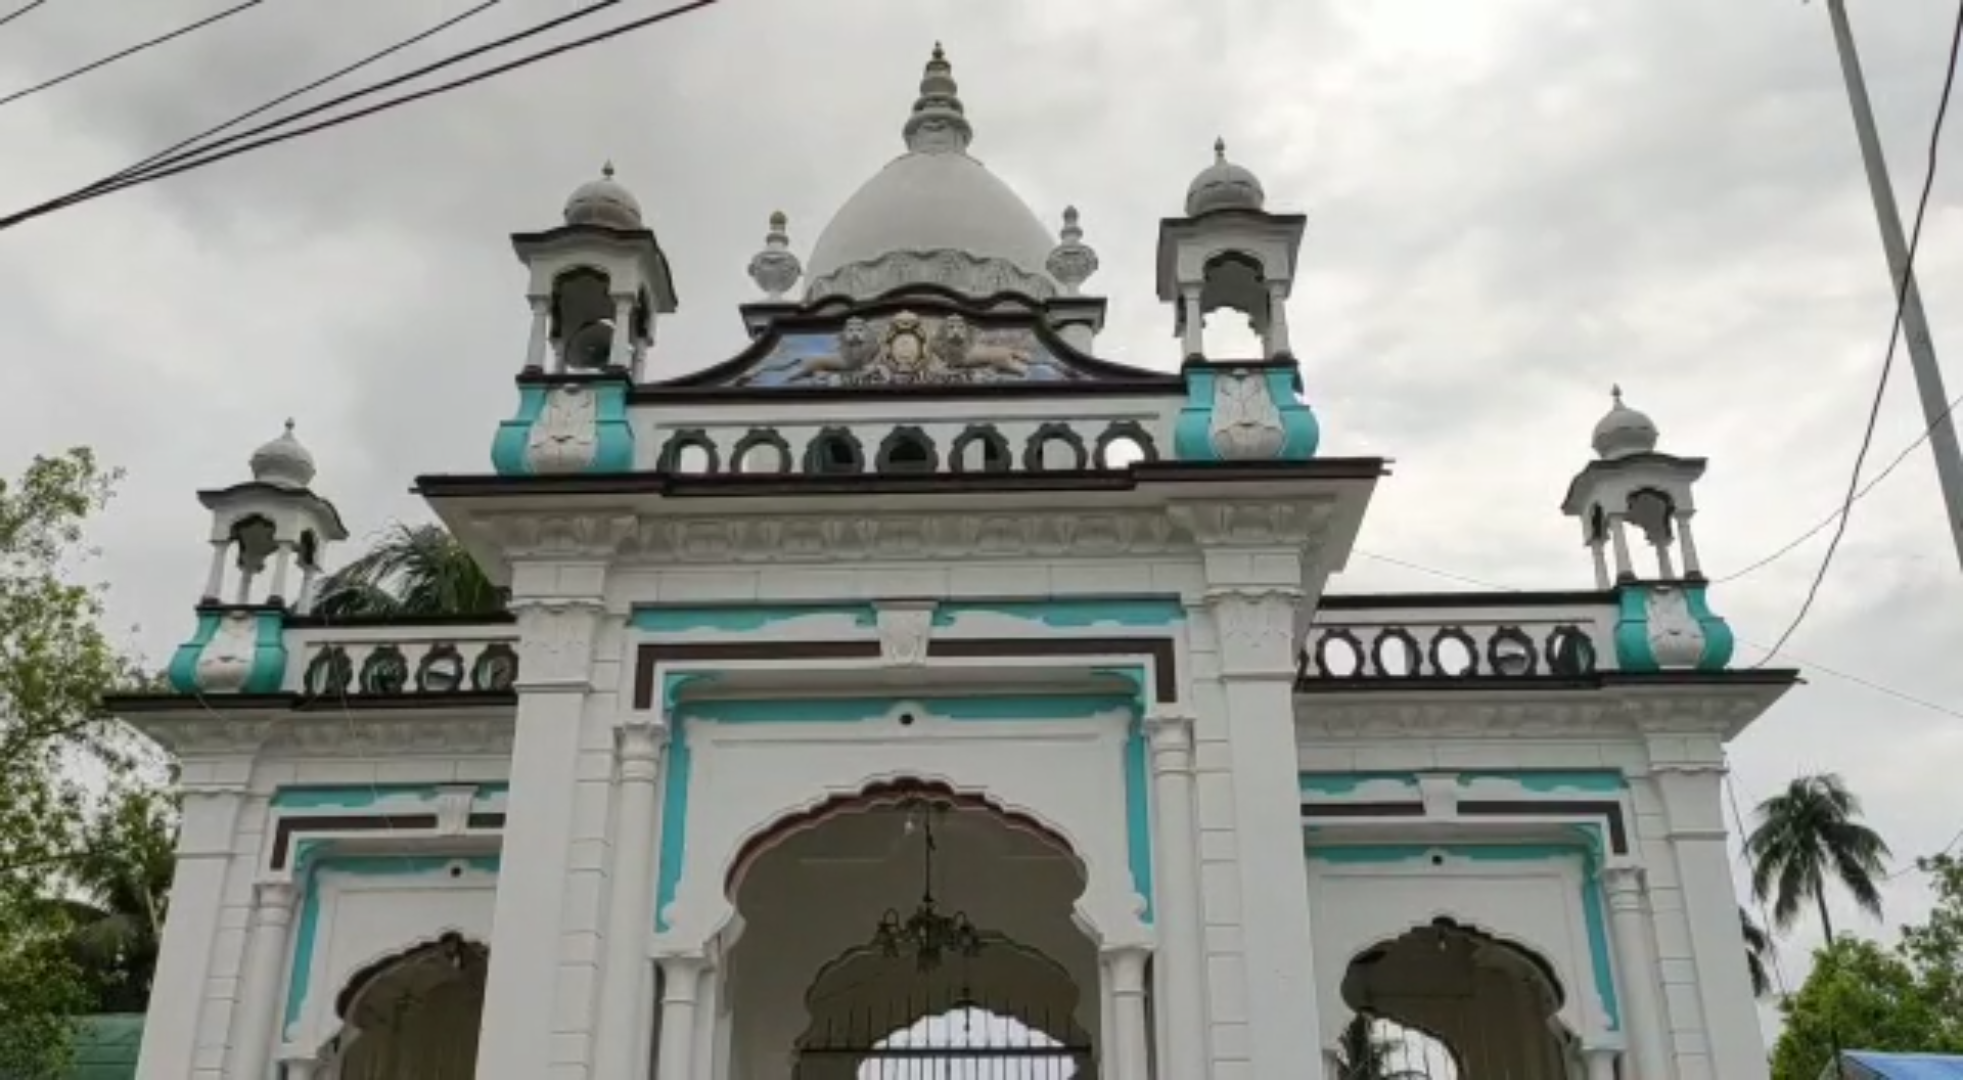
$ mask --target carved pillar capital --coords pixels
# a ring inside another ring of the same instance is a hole
[[[616,755],[622,780],[653,782],[657,775],[661,759],[668,742],[670,731],[669,725],[645,713],[635,713],[623,718],[614,730]]]
[[[256,882],[253,889],[254,906],[262,925],[284,925],[291,919],[299,891],[294,882],[284,879],[269,879]]]
[[[1229,678],[1293,678],[1297,670],[1296,631],[1301,593],[1298,589],[1282,588],[1246,589],[1242,588],[1213,590],[1206,597],[1213,616],[1219,641],[1222,675]]]

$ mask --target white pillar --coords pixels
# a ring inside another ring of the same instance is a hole
[[[294,541],[282,540],[277,542],[267,602],[282,602],[286,599],[285,590],[295,546]]]
[[[1651,768],[1664,805],[1668,843],[1674,856],[1697,977],[1698,1002],[1713,1075],[1724,1080],[1765,1080],[1769,1069],[1757,1020],[1757,1005],[1743,958],[1732,859],[1728,856],[1720,786],[1723,774],[1721,751],[1714,737],[1706,745],[1708,753],[1682,754],[1672,761],[1669,744],[1705,745],[1705,740],[1661,736],[1650,743]],[[1686,1018],[1673,1016],[1680,1027]]]
[[[1615,569],[1619,580],[1635,577],[1626,535],[1623,515],[1613,514],[1608,516],[1608,527],[1614,554]]]
[[[529,299],[532,317],[523,370],[530,372],[544,371],[550,324],[550,308],[552,299],[550,295],[530,295]]]
[[[223,579],[225,566],[231,543],[230,538],[211,541],[213,550],[206,583],[202,595],[203,599],[210,602],[218,602],[222,597]]]
[[[283,1070],[281,1080],[314,1080],[319,1064],[316,1058],[310,1057],[292,1057],[284,1059],[281,1063]]]
[[[1594,567],[1596,583],[1598,589],[1606,590],[1612,587],[1613,581],[1608,567],[1604,540],[1598,539],[1589,543]]]
[[[251,591],[256,575],[251,569],[241,566],[238,578],[234,601],[237,605],[244,605],[251,603]]]
[[[1600,875],[1608,905],[1623,1029],[1633,1076],[1651,1080],[1667,1080],[1675,1074],[1665,1040],[1666,1028],[1654,952],[1651,946],[1645,873],[1640,867],[1625,865],[1604,867]]]
[[[612,296],[615,308],[613,332],[608,359],[609,365],[631,370],[634,366],[631,325],[635,296],[631,293],[619,293]]]
[[[279,1009],[284,997],[278,983],[286,963],[296,888],[289,880],[268,880],[255,884],[253,927],[247,943],[245,969],[238,986],[238,998],[231,1031],[230,1048],[225,1074],[227,1080],[266,1080],[270,1056],[275,1043]]]
[[[628,715],[615,731],[618,766],[613,861],[604,948],[605,954],[596,1039],[595,1080],[634,1080],[645,1075],[646,1061],[637,1057],[641,1042],[637,1028],[651,1020],[646,991],[651,977],[648,949],[653,919],[653,901],[658,775],[668,729],[644,712]]]
[[[1245,1010],[1247,1076],[1322,1080],[1313,944],[1301,821],[1298,757],[1294,723],[1295,607],[1300,601],[1299,588],[1248,586],[1213,590],[1208,597],[1218,639],[1225,716],[1201,716],[1198,722],[1225,724],[1231,770],[1241,952],[1224,977],[1242,982],[1235,993]],[[1248,565],[1298,566],[1299,549],[1208,552],[1211,578],[1225,577]],[[1214,988],[1216,1003],[1228,991]]]
[[[1156,892],[1155,921],[1161,942],[1153,972],[1159,994],[1154,1012],[1164,1047],[1161,1072],[1168,1077],[1205,1077],[1208,1073],[1206,1047],[1206,1009],[1203,926],[1200,902],[1193,764],[1192,717],[1163,713],[1146,718],[1151,741],[1156,818]]]
[[[662,975],[661,1027],[658,1049],[657,1080],[696,1080],[691,1071],[696,1030],[695,1015],[700,978],[705,965],[703,958],[694,956],[666,956],[658,960]]]
[[[292,606],[294,614],[305,615],[311,612],[314,601],[315,584],[319,573],[318,567],[311,564],[302,566],[300,585]]]
[[[1701,563],[1693,536],[1691,521],[1694,511],[1687,509],[1677,509],[1676,514],[1676,527],[1683,556],[1685,576],[1694,578],[1702,576]]]
[[[519,617],[520,655],[514,741],[506,823],[502,841],[502,867],[494,903],[489,969],[481,1022],[476,1080],[535,1080],[553,1074],[556,1023],[555,1008],[568,899],[583,714],[592,684],[592,641],[602,607],[598,598],[516,597],[510,605]],[[599,568],[561,562],[550,568],[549,579],[602,586],[604,573]],[[514,581],[523,581],[540,568],[521,563],[514,567]]]
[[[1183,348],[1184,358],[1202,357],[1204,353],[1204,317],[1201,305],[1201,290],[1199,285],[1187,285],[1182,288],[1182,302],[1184,306],[1184,319]]]
[[[1616,1073],[1616,1063],[1619,1052],[1612,1048],[1599,1047],[1585,1050],[1588,1080],[1618,1080]],[[1651,1075],[1638,1069],[1627,1080],[1651,1080]]]
[[[1147,1041],[1149,1037],[1146,1023],[1144,974],[1148,951],[1142,947],[1127,946],[1106,950],[1104,957],[1104,972],[1111,981],[1112,1015],[1115,1029],[1107,1035],[1113,1048],[1108,1057],[1114,1070],[1100,1080],[1148,1080],[1149,1056]]]
[[[233,860],[237,819],[245,788],[242,782],[235,786],[215,787],[188,782],[183,789],[171,891],[172,911],[163,931],[153,983],[168,990],[153,996],[143,1028],[138,1075],[146,1080],[171,1080],[194,1075],[196,1044],[224,898],[226,874]],[[230,979],[233,970],[221,974]]]
[[[1286,310],[1286,282],[1269,282],[1267,286],[1269,297],[1269,318],[1266,330],[1266,354],[1269,359],[1286,356],[1292,354]]]
[[[1664,536],[1653,543],[1657,558],[1660,577],[1665,580],[1673,580],[1677,577],[1670,551],[1670,540]]]

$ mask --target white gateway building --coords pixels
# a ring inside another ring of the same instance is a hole
[[[579,188],[555,228],[514,236],[534,316],[528,344],[512,343],[518,406],[491,439],[491,472],[418,478],[429,505],[510,598],[497,617],[336,622],[310,606],[328,545],[348,535],[291,431],[254,454],[251,480],[200,494],[213,515],[211,573],[167,693],[113,703],[182,759],[184,813],[174,894],[139,1071],[146,1080],[834,1080],[909,1077],[1303,1080],[1340,1076],[1352,1016],[1443,1048],[1433,1080],[1749,1080],[1766,1076],[1719,803],[1725,744],[1795,682],[1794,672],[1730,668],[1731,632],[1709,606],[1690,527],[1702,460],[1659,452],[1655,426],[1617,398],[1564,502],[1593,558],[1592,587],[1540,593],[1363,596],[1334,590],[1385,463],[1321,455],[1285,316],[1305,218],[1270,208],[1258,179],[1219,149],[1160,230],[1156,278],[1182,352],[1143,368],[1096,357],[1106,302],[1082,290],[1098,263],[1069,210],[1055,234],[967,150],[974,132],[938,48],[903,127],[905,148],[841,208],[801,265],[778,220],[748,269],[764,296],[740,309],[751,343],[736,357],[667,382],[642,377],[657,322],[678,306],[670,267],[632,196],[609,175]],[[1206,356],[1201,326],[1222,308],[1249,319],[1260,355]]]

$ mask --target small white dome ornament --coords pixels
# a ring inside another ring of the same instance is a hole
[[[1078,210],[1073,206],[1065,207],[1059,244],[1049,254],[1044,267],[1061,286],[1065,296],[1080,296],[1081,285],[1099,269],[1099,260],[1094,250],[1083,243]]]
[[[613,179],[615,170],[610,160],[603,166],[601,177],[583,184],[572,193],[564,207],[564,220],[567,225],[585,225],[627,230],[645,229],[639,203],[625,187]]]
[[[1188,217],[1197,217],[1213,211],[1234,209],[1261,211],[1265,204],[1265,192],[1258,178],[1248,168],[1229,162],[1226,157],[1224,139],[1216,138],[1214,163],[1199,173],[1190,184],[1186,199],[1186,213]]]
[[[315,462],[311,454],[294,436],[294,421],[288,418],[281,435],[263,445],[252,454],[249,462],[254,481],[291,489],[307,489],[316,473]]]
[[[797,256],[789,250],[786,215],[780,210],[771,215],[764,249],[753,257],[748,268],[749,276],[766,294],[771,301],[781,300],[796,285],[802,274],[802,266]]]
[[[1659,440],[1659,431],[1648,415],[1624,405],[1619,385],[1612,388],[1612,408],[1595,426],[1591,444],[1602,460],[1615,460],[1653,452]]]
[[[919,86],[920,94],[903,129],[903,136],[910,151],[918,153],[964,152],[972,140],[973,133],[942,45],[936,41]]]

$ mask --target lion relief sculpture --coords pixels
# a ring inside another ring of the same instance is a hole
[[[988,339],[961,315],[951,314],[932,319],[904,310],[879,319],[852,317],[844,323],[830,351],[811,355],[798,351],[769,361],[738,380],[738,385],[806,385],[853,386],[890,383],[957,383],[1027,379],[1038,364],[1062,378],[1070,375],[1034,346]],[[1028,331],[1002,331],[1006,334],[1026,335]]]

